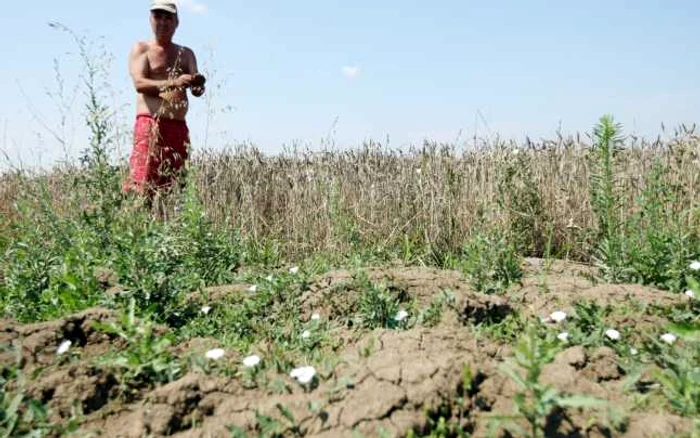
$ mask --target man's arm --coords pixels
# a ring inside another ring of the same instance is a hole
[[[191,49],[187,48],[189,68],[189,72],[192,76],[192,83],[191,89],[192,95],[196,97],[200,97],[204,94],[205,90],[204,84],[206,80],[202,74],[198,72],[198,69],[196,57],[194,53]]]
[[[156,80],[148,78],[148,70],[147,45],[140,42],[134,45],[129,56],[129,70],[136,90],[140,93],[152,96],[158,96],[164,91],[174,88],[178,88],[187,87],[192,79],[192,75],[186,74],[182,75],[175,79],[160,80]]]

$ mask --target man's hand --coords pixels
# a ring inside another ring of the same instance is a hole
[[[191,86],[194,87],[202,87],[206,84],[206,80],[205,76],[200,73],[195,73],[197,74],[194,74],[191,82]]]
[[[182,74],[172,82],[172,83],[175,88],[189,88],[193,79],[193,75],[189,74]]]
[[[191,89],[192,95],[196,97],[200,97],[204,94],[205,90],[205,87],[203,86],[192,86]]]
[[[195,73],[191,82],[191,92],[194,97],[200,97],[204,94],[205,90],[204,84],[207,82],[205,76],[199,73]]]

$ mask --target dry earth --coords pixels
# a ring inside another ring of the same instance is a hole
[[[115,316],[110,310],[93,309],[56,321],[21,326],[10,321],[0,322],[0,344],[22,345],[21,365],[26,375],[37,376],[26,384],[28,393],[47,404],[55,417],[68,418],[77,406],[87,418],[76,436],[137,437],[231,437],[228,426],[234,425],[246,433],[257,434],[257,414],[266,415],[288,425],[277,406],[285,406],[296,419],[296,430],[288,429],[284,435],[312,437],[405,436],[410,429],[419,432],[426,426],[427,412],[447,412],[474,437],[485,437],[491,415],[512,413],[516,386],[496,369],[511,353],[510,345],[501,345],[469,328],[471,323],[502,318],[517,309],[522,314],[540,318],[555,310],[573,311],[573,303],[583,297],[601,303],[635,302],[641,305],[672,305],[680,298],[638,285],[608,285],[595,283],[591,267],[556,261],[545,276],[540,274],[541,260],[528,260],[522,285],[506,298],[475,294],[460,273],[423,268],[380,268],[368,270],[370,277],[387,280],[402,287],[421,306],[428,305],[436,294],[449,289],[456,298],[456,308],[445,311],[439,324],[431,328],[417,326],[407,330],[378,330],[358,334],[338,322],[352,310],[354,292],[335,287],[351,278],[351,272],[335,271],[316,279],[302,298],[301,319],[319,311],[337,325],[345,343],[336,361],[319,371],[320,379],[314,389],[303,388],[286,375],[265,369],[269,381],[277,381],[283,390],[278,393],[265,388],[252,387],[239,379],[192,372],[172,383],[136,394],[130,402],[118,399],[116,377],[96,365],[94,359],[119,346],[119,340],[93,329],[92,322],[112,320]],[[628,424],[621,430],[613,430],[605,412],[570,409],[556,412],[549,420],[547,437],[667,437],[691,430],[691,421],[655,409],[634,407],[634,397],[622,388],[626,379],[614,350],[604,347],[589,352],[577,345],[562,351],[543,373],[544,380],[563,392],[589,395],[605,399],[626,412]],[[60,362],[55,348],[64,340],[71,340],[80,359]],[[205,349],[217,341],[204,339],[173,348]],[[466,365],[472,372],[471,388],[465,393],[462,382]],[[245,291],[244,284],[215,289],[217,293]],[[635,325],[659,323],[653,317],[634,321]],[[17,360],[8,353],[0,357],[2,364]],[[226,360],[238,362],[241,355],[231,354]]]

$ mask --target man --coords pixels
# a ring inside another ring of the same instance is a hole
[[[155,38],[148,42],[139,41],[134,45],[129,56],[129,70],[137,92],[136,119],[134,130],[134,144],[130,159],[130,175],[124,186],[124,191],[134,191],[147,196],[149,202],[156,193],[171,186],[188,158],[189,132],[185,119],[188,108],[187,88],[196,98],[204,95],[205,77],[198,72],[196,58],[192,50],[174,43],[173,37],[179,23],[178,11],[175,1],[153,0],[150,10],[150,23]]]

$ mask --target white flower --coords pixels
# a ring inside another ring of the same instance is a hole
[[[614,329],[609,329],[605,331],[605,335],[610,339],[614,341],[619,340],[620,338],[620,332]]]
[[[257,285],[253,285],[248,288],[248,292],[251,294],[255,294],[257,291]]]
[[[408,317],[408,312],[402,309],[398,311],[394,318],[397,321],[402,321]]]
[[[569,336],[568,332],[563,332],[559,334],[558,333],[557,337],[560,341],[565,342],[567,342],[569,337]]]
[[[636,356],[639,353],[637,349],[633,347],[630,348],[630,353],[632,356]]]
[[[271,282],[273,282],[273,276],[271,275],[269,275],[266,277],[266,281]]]
[[[312,313],[311,320],[320,320],[320,314],[316,313],[314,313],[313,315]]]
[[[311,335],[310,331],[308,330],[304,330],[301,334],[302,339],[308,339]]]
[[[218,349],[214,349],[207,351],[206,356],[208,358],[213,360],[217,360],[221,358],[225,355],[225,351],[223,349],[217,348]]]
[[[700,270],[700,261],[693,261],[689,266],[691,270],[695,270],[696,271]]]
[[[201,312],[205,315],[209,314],[209,313],[211,310],[212,309],[211,306],[206,305],[201,308]]]
[[[518,155],[521,152],[520,149],[516,148],[514,149],[513,149],[511,153],[514,155]]]
[[[683,294],[688,297],[692,299],[695,298],[695,292],[692,290],[688,290]]]
[[[289,272],[294,275],[298,273],[299,271],[299,267],[295,266],[291,268],[290,267]]]
[[[261,360],[259,356],[257,355],[253,355],[246,357],[242,362],[245,367],[254,367],[259,364]]]
[[[674,343],[677,339],[677,336],[671,333],[667,333],[663,335],[660,338],[662,341],[670,345]]]
[[[61,355],[64,354],[69,351],[70,347],[71,347],[72,343],[70,340],[66,340],[61,343],[57,349],[56,352],[57,355]]]
[[[551,313],[549,317],[551,320],[557,323],[564,321],[567,317],[566,313],[562,311],[556,311],[552,313]]]
[[[422,169],[418,168],[415,171],[416,174],[420,175],[422,173]]]
[[[290,373],[290,377],[295,378],[299,382],[303,384],[310,383],[313,379],[316,373],[316,371],[313,366],[304,366],[306,367],[301,367],[293,369]]]

